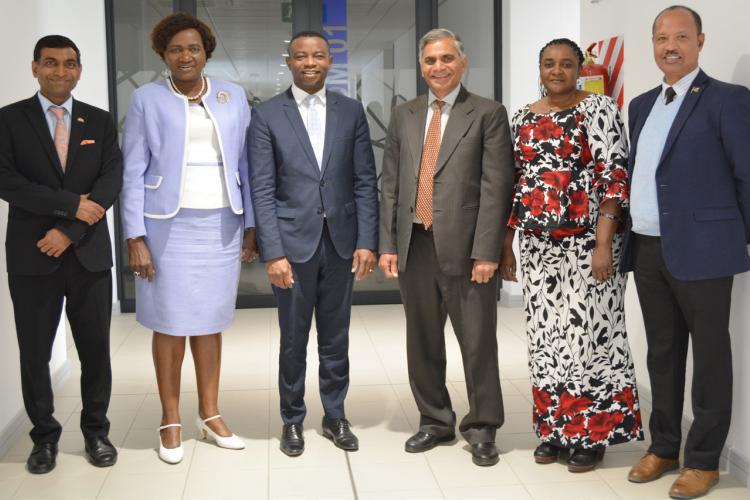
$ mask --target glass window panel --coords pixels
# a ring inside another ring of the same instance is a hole
[[[463,78],[464,86],[471,92],[494,100],[494,0],[471,0],[471,8],[467,8],[467,2],[463,0],[441,0],[438,6],[438,13],[439,25],[456,33],[461,39],[468,57],[469,64]]]
[[[230,1],[200,0],[197,11],[198,17],[209,25],[217,39],[217,47],[206,67],[206,72],[209,76],[236,83],[244,88],[251,105],[264,101],[283,91],[291,85],[291,77],[285,62],[286,48],[292,32],[291,18],[282,11],[287,1],[273,0],[236,0]],[[257,262],[242,264],[238,295],[240,304],[259,296],[271,297],[272,291],[263,263]]]
[[[327,87],[341,92],[362,102],[367,114],[378,174],[381,170],[384,144],[391,111],[397,105],[416,97],[415,5],[413,0],[395,0],[374,2],[370,0],[323,0],[323,29],[330,42],[334,63],[327,80]],[[387,280],[379,269],[368,278],[355,283],[355,291],[392,291],[398,288],[396,280]]]
[[[154,25],[162,18],[172,12],[172,0],[113,0],[113,10],[115,39],[117,114],[118,127],[121,134],[125,117],[132,94],[138,87],[163,77],[164,64],[151,48],[150,33]],[[119,269],[123,292],[122,300],[131,300],[135,299],[134,278],[128,266],[127,247],[119,241],[123,265]]]

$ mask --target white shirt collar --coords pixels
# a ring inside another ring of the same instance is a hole
[[[45,113],[46,113],[49,107],[52,106],[61,107],[67,111],[68,116],[72,116],[72,105],[73,99],[72,95],[61,105],[57,105],[52,102],[38,91],[37,94],[38,98]]]
[[[440,99],[442,101],[452,108],[454,105],[461,88],[461,83],[447,95],[444,98]],[[433,102],[438,99],[430,89],[428,92],[428,107],[432,106]]]
[[[304,101],[310,94],[296,86],[293,82],[291,88],[292,93],[295,100],[298,106],[302,106]],[[326,91],[325,86],[313,94],[318,96],[324,106],[325,106],[326,102]]]
[[[679,97],[687,93],[688,89],[700,70],[700,67],[696,67],[695,69],[683,77],[672,85],[662,82],[662,90],[661,92],[662,98],[667,88],[672,87],[676,93],[676,97]]]

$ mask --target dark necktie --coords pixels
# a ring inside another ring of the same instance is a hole
[[[669,105],[674,99],[676,95],[676,93],[673,87],[668,87],[665,91],[665,99],[666,105]]]

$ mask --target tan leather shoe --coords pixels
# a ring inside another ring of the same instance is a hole
[[[683,468],[680,473],[679,477],[673,483],[669,491],[670,497],[676,499],[693,499],[704,495],[715,485],[719,482],[719,474],[718,470],[707,471],[698,469],[687,468]]]
[[[637,464],[632,467],[628,474],[628,480],[637,483],[646,483],[657,479],[667,472],[679,468],[679,461],[676,459],[668,459],[659,457],[652,453],[646,453]]]

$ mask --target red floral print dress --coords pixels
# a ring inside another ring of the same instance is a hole
[[[518,230],[533,400],[533,425],[538,436],[545,442],[568,448],[596,448],[643,438],[634,369],[626,334],[624,308],[625,275],[617,273],[602,284],[593,279],[591,266],[599,204],[608,199],[617,199],[622,209],[627,209],[627,147],[619,111],[610,98],[592,93],[571,109],[549,114],[532,113],[527,105],[513,117],[517,180],[509,226]],[[612,248],[616,268],[621,252],[621,235],[616,234]]]

